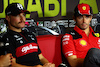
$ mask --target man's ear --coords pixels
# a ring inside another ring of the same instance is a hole
[[[6,15],[5,19],[9,22],[10,20],[10,16]]]
[[[76,20],[75,16],[73,16],[73,19],[76,23]]]
[[[91,21],[93,17],[94,16],[91,16]]]
[[[90,16],[90,23],[92,20],[93,16]]]

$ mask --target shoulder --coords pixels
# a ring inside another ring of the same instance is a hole
[[[0,41],[4,41],[3,42],[7,40],[9,37],[8,33],[7,32],[0,35]]]
[[[68,35],[73,37],[73,39],[75,39],[82,38],[82,37],[79,33],[74,30],[73,30],[69,31],[69,32],[65,34],[65,35],[69,36]]]
[[[26,32],[29,37],[32,36],[30,37],[36,38],[36,34],[35,36],[32,32]]]
[[[38,40],[36,38],[36,34],[35,36],[32,32],[23,31],[25,32],[23,33],[32,39],[35,38],[33,39]]]
[[[26,34],[27,34],[35,36],[35,34],[29,31],[25,30],[22,31]]]
[[[8,35],[7,31],[6,33],[2,33],[0,36],[2,38],[9,36]]]
[[[91,34],[96,37],[100,37],[100,33],[98,33],[94,32],[96,33]]]

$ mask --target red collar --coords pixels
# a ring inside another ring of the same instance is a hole
[[[80,27],[75,26],[74,29],[74,30],[80,34],[82,34],[83,32],[86,33],[84,31],[79,28]],[[90,27],[89,26],[90,30],[90,33],[94,33],[93,29]]]

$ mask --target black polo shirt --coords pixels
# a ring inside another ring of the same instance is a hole
[[[7,48],[8,48],[8,52],[12,53],[13,57],[17,58],[16,59],[16,62],[19,64],[25,65],[32,66],[36,65],[41,64],[41,63],[38,56],[41,52],[41,49],[40,51],[39,47],[37,43],[37,40],[35,36],[35,35],[32,34],[32,33],[24,31],[20,32],[16,32],[11,30],[7,30],[9,31],[5,34],[4,35],[2,39],[3,42],[8,45]]]

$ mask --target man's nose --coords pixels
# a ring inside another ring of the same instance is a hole
[[[83,18],[83,22],[86,22],[86,18],[84,16]]]

